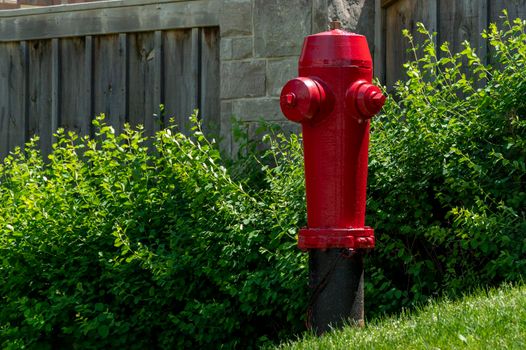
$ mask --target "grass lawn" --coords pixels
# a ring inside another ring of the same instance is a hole
[[[370,323],[363,329],[347,328],[327,334],[319,339],[310,334],[297,342],[280,345],[279,349],[434,349],[526,349],[526,285],[516,287],[506,286],[487,292],[479,292],[456,301],[432,301],[427,305],[413,312],[387,318]]]

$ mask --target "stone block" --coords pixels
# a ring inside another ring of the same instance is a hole
[[[231,60],[232,58],[232,39],[226,38],[222,38],[220,41],[220,59],[221,61],[226,60]]]
[[[232,123],[231,142],[231,155],[235,158],[241,155],[240,152],[241,151],[240,146],[245,143],[247,139],[249,130],[249,122],[242,121],[238,120],[234,120]]]
[[[253,40],[252,35],[248,37],[239,37],[231,39],[232,53],[232,59],[243,59],[252,57],[253,47]]]
[[[229,36],[252,35],[252,0],[224,0],[219,16],[220,20],[220,31],[221,37]]]
[[[221,101],[221,120],[230,120],[233,116],[232,101]]]
[[[246,122],[247,126],[247,135],[249,140],[257,141],[256,150],[261,151],[268,149],[270,145],[268,143],[262,142],[264,135],[269,133],[269,129],[266,127],[262,128],[262,123],[257,121],[250,121]],[[289,135],[293,133],[298,134],[301,132],[301,124],[288,121],[272,121],[273,129],[272,132],[275,133],[282,133],[286,135]],[[273,127],[278,127],[276,129]]]
[[[313,4],[312,23],[311,34],[322,32],[328,30],[329,19],[328,12],[328,0],[312,0]],[[374,4],[374,1],[370,0],[370,2]]]
[[[220,95],[222,99],[226,99],[252,97],[264,96],[266,89],[266,65],[264,60],[257,60],[253,61],[229,61],[221,63],[221,93]]]
[[[283,133],[284,135],[297,134],[301,133],[301,124],[286,120],[284,121],[272,121],[273,130],[272,131],[276,133]],[[268,128],[261,128],[261,122],[247,122],[249,125],[249,135],[252,136],[250,139],[254,139],[261,140],[264,135],[268,133]]]
[[[285,83],[289,80],[297,76],[298,68],[298,57],[290,58],[269,61],[267,65],[267,94],[271,96],[279,96],[282,88]]]
[[[300,123],[293,122],[288,120],[284,120],[286,121],[278,122],[278,123],[281,128],[282,132],[286,135],[292,134],[292,133],[296,134],[300,134],[302,128]]]
[[[220,131],[220,138],[219,143],[221,150],[227,153],[227,154],[231,154],[232,148],[232,125],[231,121],[233,117],[232,108],[232,102],[228,101],[222,101],[220,105],[221,110]]]
[[[233,100],[232,103],[232,113],[236,119],[243,121],[256,121],[260,120],[275,121],[280,121],[284,118],[281,112],[279,102],[279,98],[270,98],[264,97],[266,98]]]
[[[255,0],[254,21],[254,44],[256,57],[299,56],[303,42],[305,36],[311,34],[312,8],[311,0]]]
[[[261,151],[267,150],[270,146],[267,142],[262,142],[264,135],[269,133],[269,129],[266,127],[262,127],[262,123],[259,121],[247,121],[243,122],[239,122],[237,126],[240,136],[249,140],[257,142],[256,146],[256,150]],[[301,132],[301,126],[300,124],[287,121],[272,121],[272,133],[277,132],[289,135],[293,133],[298,134]],[[245,150],[240,148],[240,141],[244,141],[245,139],[233,138],[231,148],[231,155],[235,157],[241,155],[239,154]]]

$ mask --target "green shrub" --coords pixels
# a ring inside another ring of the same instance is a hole
[[[303,256],[295,247],[295,230],[304,218],[302,192],[291,193],[290,189],[301,189],[302,177],[278,166],[266,169],[267,190],[259,195],[249,195],[239,183],[232,181],[224,167],[216,146],[205,139],[197,123],[191,138],[169,128],[158,133],[149,152],[141,132],[128,128],[119,136],[99,117],[94,123],[98,130],[94,139],[82,138],[59,131],[49,163],[43,162],[34,142],[6,158],[0,169],[0,343],[2,348],[147,348],[248,347],[265,342],[301,329],[301,316],[307,280]],[[300,142],[293,137],[287,145],[300,157]]]
[[[503,31],[493,23],[484,35],[491,47],[493,67],[482,62],[466,41],[462,52],[451,54],[447,42],[436,48],[434,37],[420,23],[419,31],[424,37],[423,45],[412,49],[415,59],[406,64],[407,81],[397,83],[381,114],[372,120],[367,213],[367,223],[376,229],[377,247],[368,257],[366,264],[366,310],[369,317],[421,304],[431,297],[446,294],[452,297],[480,286],[495,286],[505,281],[520,281],[526,270],[526,45],[525,22],[518,19],[512,22],[505,19]],[[300,176],[303,164],[294,156],[286,167]],[[406,38],[413,44],[413,38],[405,31]],[[303,191],[303,184],[295,184],[301,187],[293,192]],[[287,141],[283,139],[281,147],[286,147]]]
[[[495,286],[505,281],[520,281],[526,270],[526,192],[525,184],[526,164],[526,22],[518,19],[512,22],[505,19],[503,31],[493,23],[484,35],[491,47],[493,67],[482,62],[466,41],[462,52],[452,54],[446,42],[437,49],[434,36],[419,24],[419,31],[424,37],[423,45],[412,49],[415,59],[406,64],[407,80],[397,83],[381,114],[372,120],[367,213],[367,223],[376,229],[377,247],[368,257],[366,264],[366,310],[369,317],[424,303],[430,297],[446,294],[452,297],[480,286]],[[294,156],[286,167],[300,176],[303,166],[300,158]],[[303,192],[303,183],[296,183],[300,188],[293,192]],[[413,44],[413,38],[405,31],[408,40]],[[286,147],[287,141],[282,139],[281,146]]]
[[[512,23],[505,21],[503,30],[499,30],[494,23],[483,35],[491,45],[495,67],[483,64],[473,49],[465,42],[463,52],[452,54],[446,43],[440,46],[440,55],[434,43],[434,38],[421,25],[418,30],[427,38],[420,49],[412,48],[416,59],[406,64],[407,80],[396,85],[394,94],[384,108],[384,114],[373,121],[370,160],[368,222],[376,228],[378,244],[368,264],[367,300],[371,309],[386,312],[424,301],[428,297],[446,292],[451,295],[482,285],[496,285],[503,281],[518,281],[526,269],[526,191],[525,187],[526,159],[526,48],[525,21],[517,19]],[[412,37],[406,32],[407,39],[413,42]]]

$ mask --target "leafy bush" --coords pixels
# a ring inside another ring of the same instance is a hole
[[[494,23],[483,35],[491,44],[495,68],[483,63],[466,41],[463,52],[452,54],[446,42],[441,45],[439,55],[432,36],[420,24],[419,31],[427,38],[420,49],[413,47],[416,59],[406,64],[407,80],[396,85],[394,95],[384,107],[384,114],[373,121],[370,160],[368,220],[377,230],[378,244],[369,266],[367,290],[370,307],[380,311],[392,311],[403,305],[411,305],[443,292],[453,295],[481,284],[495,285],[505,280],[518,281],[526,269],[526,191],[525,187],[526,159],[526,46],[525,21],[518,19],[513,22],[506,20],[502,31]],[[404,32],[411,44],[414,39]]]
[[[266,168],[267,190],[258,195],[249,195],[240,184],[232,181],[223,165],[216,145],[205,139],[197,123],[191,138],[169,128],[157,134],[149,152],[141,132],[128,128],[118,137],[100,116],[95,122],[98,131],[94,140],[58,131],[56,145],[48,163],[44,163],[33,142],[5,159],[0,169],[0,343],[2,348],[172,348],[253,346],[301,329],[301,312],[306,296],[306,276],[303,256],[295,247],[295,230],[304,218],[302,192],[291,193],[289,189],[301,189],[302,176],[282,167]],[[300,158],[300,141],[293,137],[288,144]]]
[[[526,22],[519,19],[512,22],[506,19],[502,30],[493,23],[483,35],[490,44],[494,66],[485,65],[466,41],[462,52],[451,53],[447,42],[436,48],[434,37],[420,23],[419,31],[425,39],[420,47],[413,47],[414,60],[406,63],[407,81],[397,83],[381,114],[372,120],[367,213],[367,223],[376,229],[377,247],[368,257],[366,265],[366,309],[369,317],[421,304],[431,297],[444,294],[454,296],[483,285],[498,285],[504,281],[520,281],[526,270],[526,190],[525,185],[526,161]],[[302,170],[302,162],[286,165],[299,174]],[[405,36],[413,44],[413,39],[406,30]]]

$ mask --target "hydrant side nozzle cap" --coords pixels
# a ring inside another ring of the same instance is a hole
[[[375,114],[379,112],[383,107],[383,104],[384,106],[386,100],[386,96],[381,92],[377,93],[372,97],[372,104],[374,104],[376,110],[377,109],[379,111],[375,113]]]
[[[351,111],[351,115],[352,115],[360,119],[369,119],[378,113],[379,113],[385,103],[386,97],[382,92],[380,88],[363,80],[359,80],[351,85],[347,91],[346,96],[346,105]]]
[[[301,122],[314,117],[325,100],[325,92],[321,86],[313,79],[305,77],[298,77],[287,82],[281,91],[280,100],[280,106],[283,113],[286,117],[288,119],[295,122]]]

